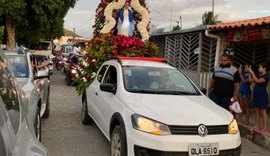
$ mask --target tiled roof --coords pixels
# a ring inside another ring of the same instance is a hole
[[[209,25],[208,28],[209,31],[221,30],[224,29],[235,28],[251,26],[258,26],[268,24],[270,24],[270,16],[266,16],[268,17],[263,17],[254,19],[250,19],[241,21],[228,22],[224,23],[219,23],[215,25]]]

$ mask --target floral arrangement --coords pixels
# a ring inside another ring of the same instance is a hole
[[[119,8],[120,5],[125,5],[121,3],[124,1],[122,0],[101,0],[101,1],[96,10],[95,23],[93,26],[93,30],[94,36],[96,36],[100,34],[102,29],[106,29],[107,30],[102,33],[107,32],[115,34],[116,34],[117,30],[116,29],[116,24],[112,23],[104,28],[105,25],[111,21],[112,21],[118,18],[118,15],[120,10],[115,9],[111,9],[115,7]],[[131,3],[130,4],[135,2],[136,5],[132,4],[132,8],[134,6],[137,8],[141,8],[139,9],[133,10],[133,15],[134,13],[136,23],[142,23],[140,22],[146,23],[142,25],[144,26],[136,26],[139,27],[135,29],[134,36],[143,38],[142,37],[142,33],[143,34],[149,35],[144,31],[138,30],[142,28],[142,29],[147,31],[148,32],[150,31],[149,22],[141,19],[148,19],[142,16],[149,16],[149,11],[147,6],[145,0],[126,0]],[[146,11],[148,15],[145,15],[145,13],[141,13],[145,11],[144,9],[146,9]],[[110,6],[105,13],[105,10],[109,4]],[[107,22],[106,21],[106,17],[108,17],[109,18]],[[111,25],[112,27],[114,24],[114,26],[111,30]],[[110,27],[110,32],[108,27]],[[140,6],[142,7],[137,7]],[[109,15],[104,15],[107,14]]]
[[[143,41],[147,40],[149,39],[149,35],[147,29],[147,27],[149,23],[149,14],[147,10],[140,4],[139,0],[131,0],[131,7],[141,15],[141,20],[137,25],[138,31],[139,31]],[[118,2],[114,1],[110,3],[107,6],[104,12],[105,20],[106,24],[104,26],[101,31],[101,33],[109,33],[115,27],[116,21],[114,17],[112,17],[113,11],[113,10],[118,9],[118,10],[122,8],[124,5],[126,1],[127,0],[118,0]]]
[[[77,85],[76,89],[79,94],[83,93],[84,90],[90,85],[92,81],[95,76],[95,74],[103,62],[107,60],[113,56],[121,56],[130,57],[134,56],[141,57],[159,57],[157,46],[153,43],[149,41],[144,41],[137,37],[130,37],[122,35],[114,35],[110,33],[108,34],[101,34],[97,36],[90,41],[88,45],[89,48],[87,54],[83,58],[79,66],[80,67],[79,74],[76,75],[77,79],[76,80]]]

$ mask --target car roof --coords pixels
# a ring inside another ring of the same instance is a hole
[[[111,58],[110,61],[120,62],[121,66],[137,66],[154,67],[171,68],[175,68],[166,63],[166,59],[164,58],[158,58],[142,57],[117,57],[115,58]]]
[[[25,55],[25,53],[17,53],[17,51],[15,50],[4,50],[2,51],[6,54],[4,55]]]

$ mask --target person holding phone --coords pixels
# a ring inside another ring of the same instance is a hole
[[[253,105],[255,109],[255,125],[250,129],[253,131],[259,130],[259,132],[264,133],[269,133],[268,128],[268,120],[267,113],[268,97],[267,88],[266,90],[269,80],[269,75],[267,74],[269,70],[269,62],[264,62],[259,64],[258,72],[257,76],[254,72],[250,66],[247,70],[251,75],[252,76],[252,80],[255,84],[253,91]],[[262,117],[262,121],[263,121],[261,130],[259,126],[260,117]]]

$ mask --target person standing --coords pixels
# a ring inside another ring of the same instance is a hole
[[[233,101],[237,101],[238,99],[239,90],[240,86],[240,78],[239,73],[235,67],[231,64],[232,58],[230,51],[226,48],[224,52],[221,57],[221,61],[219,66],[215,68],[214,69],[212,78],[208,89],[209,93],[209,98],[218,105],[228,110],[229,109],[229,105],[231,102],[231,98]]]
[[[245,114],[246,119],[245,124],[248,125],[249,125],[249,102],[248,104],[250,97],[251,99],[251,92],[250,88],[251,80],[252,82],[251,76],[248,72],[249,65],[246,64],[243,68],[241,66],[238,70],[240,75],[241,82],[240,83],[240,89],[239,102],[242,109]],[[240,117],[240,123],[242,120],[242,114],[240,114],[239,119]]]
[[[127,36],[132,36],[134,32],[135,28],[134,20],[134,16],[132,12],[129,8],[129,2],[126,2],[124,8],[122,8],[119,14],[118,22],[117,26],[117,30],[118,34],[121,34]]]
[[[269,133],[267,125],[268,121],[267,120],[267,112],[268,98],[268,94],[266,89],[269,81],[269,76],[267,73],[269,69],[269,64],[268,62],[264,62],[260,64],[258,70],[258,74],[256,75],[253,70],[249,67],[247,71],[251,74],[253,82],[255,82],[255,85],[253,91],[253,105],[255,109],[255,124],[251,129],[252,131],[257,130],[262,133]],[[263,125],[262,129],[259,130],[259,125],[260,118],[261,116],[263,121]]]

